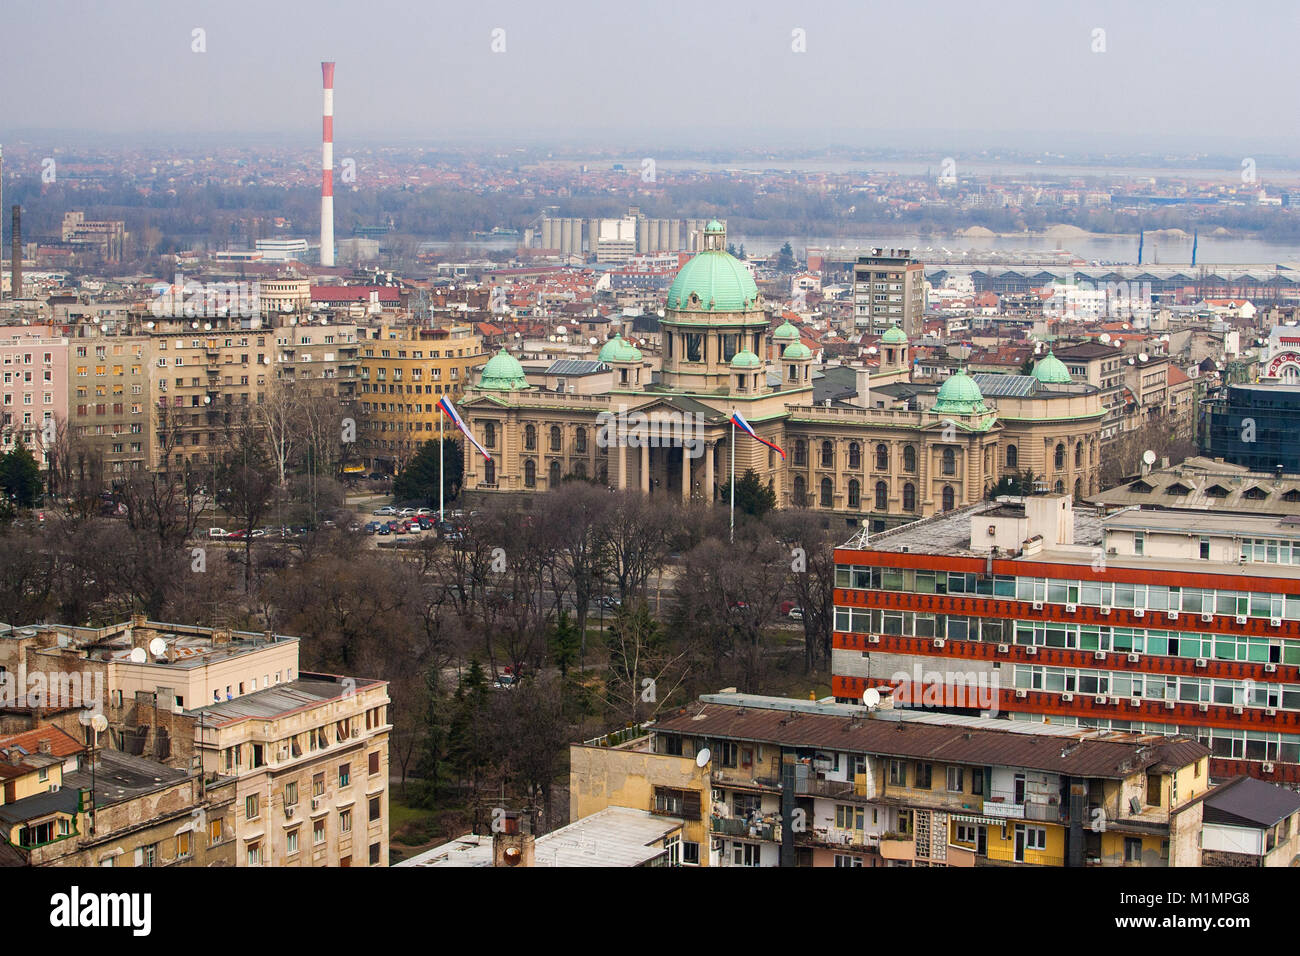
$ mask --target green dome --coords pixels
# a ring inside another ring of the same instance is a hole
[[[800,342],[795,342],[785,348],[782,354],[782,359],[799,360],[811,359],[812,355],[811,350]]]
[[[1066,384],[1072,381],[1070,374],[1065,364],[1050,351],[1046,357],[1040,360],[1035,366],[1032,374],[1041,384]]]
[[[725,228],[719,220],[714,219],[707,224],[704,230],[706,234],[721,234],[725,233]]]
[[[968,414],[987,412],[979,386],[965,371],[958,371],[944,382],[939,389],[936,402],[932,410],[939,413]]]
[[[503,347],[482,367],[478,388],[493,390],[512,390],[529,388],[522,365],[517,359],[509,355]]]
[[[908,343],[908,338],[901,328],[896,325],[892,325],[888,330],[884,332],[881,338],[882,344],[889,345],[904,345]]]
[[[730,364],[733,369],[751,369],[761,367],[762,363],[758,356],[748,350],[742,350],[733,357]]]
[[[748,269],[735,257],[720,249],[710,249],[698,253],[683,266],[669,289],[666,304],[667,309],[735,312],[752,310],[756,304],[758,292],[755,282]],[[694,304],[690,303],[693,294],[699,300]]]
[[[800,340],[800,334],[797,328],[787,320],[772,333],[773,342],[782,342],[786,341],[797,342]]]
[[[598,356],[598,360],[605,363],[616,362],[628,363],[630,362],[642,362],[642,355],[640,351],[624,339],[620,332],[601,348]]]

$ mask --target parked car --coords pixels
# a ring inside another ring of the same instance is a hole
[[[607,610],[617,610],[621,605],[621,601],[618,597],[611,595],[602,595],[598,601],[598,606]]]
[[[365,532],[368,534],[374,534],[378,532],[383,525],[381,522],[375,521],[370,521],[365,526]]]
[[[258,528],[247,532],[248,537],[256,538],[265,537],[267,533],[264,529]]]
[[[359,522],[353,522],[348,525],[348,530],[353,533],[360,532],[362,527]]]
[[[803,610],[799,607],[792,607],[787,613],[787,615],[791,620],[798,621],[803,621]]]
[[[332,520],[326,519],[321,522],[321,529],[333,529],[336,527],[336,523]]]
[[[418,520],[418,525],[423,532],[431,529],[435,526],[429,516],[421,515]]]
[[[406,507],[401,509],[397,512],[398,516],[405,517],[412,517],[417,514],[416,509],[410,507]]]
[[[219,539],[228,537],[228,533],[225,529],[219,528],[210,528],[208,532],[208,537],[211,539]]]
[[[795,601],[791,600],[786,600],[780,603],[780,613],[784,615],[788,615],[792,609],[793,609],[797,606]]]
[[[376,516],[395,516],[398,512],[393,506],[384,506],[375,510],[371,513]]]
[[[388,536],[393,534],[392,529],[387,525],[380,525],[376,533],[380,536]]]

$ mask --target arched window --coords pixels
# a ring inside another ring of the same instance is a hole
[[[904,471],[911,473],[915,473],[917,469],[917,455],[915,447],[911,445],[905,445],[903,451],[903,463]]]
[[[855,470],[861,468],[861,448],[858,442],[851,442],[849,446],[849,468]]]
[[[496,482],[495,467],[495,463],[492,459],[484,462],[484,484],[490,486],[494,486]]]
[[[530,424],[525,427],[524,436],[525,450],[535,450],[537,441],[537,431],[534,425]]]
[[[1011,444],[1006,447],[1006,468],[1018,468],[1018,450],[1016,445]]]
[[[1083,463],[1083,443],[1080,441],[1076,443],[1075,454],[1075,468],[1082,467]]]
[[[578,454],[585,454],[587,450],[587,436],[585,428],[578,427],[575,433],[575,452]]]
[[[830,468],[834,466],[834,451],[832,442],[828,441],[823,441],[821,445],[821,467],[826,468]]]
[[[577,478],[585,480],[587,476],[585,462],[579,461],[574,464],[573,471],[573,475]]]
[[[1059,470],[1064,468],[1065,464],[1065,448],[1063,444],[1059,443],[1055,446],[1054,461],[1054,467]]]
[[[524,463],[524,483],[526,488],[536,488],[536,462],[532,459],[527,459]]]
[[[488,422],[484,424],[484,443],[486,447],[493,448],[496,446],[496,423]]]
[[[888,447],[884,444],[877,444],[875,451],[875,469],[878,471],[888,471],[889,465],[889,456]]]
[[[955,475],[956,471],[955,466],[955,450],[952,448],[944,448],[942,454],[942,472],[946,475]]]
[[[1064,494],[1064,482],[1058,478],[1054,485],[1054,492],[1057,494]]]
[[[1074,482],[1073,497],[1076,501],[1082,497],[1082,488],[1081,479],[1076,478]]]
[[[833,486],[830,478],[822,478],[820,485],[820,503],[822,507],[832,507]]]
[[[881,481],[876,483],[875,488],[875,502],[874,506],[876,511],[886,511],[888,508],[888,488],[885,482]]]
[[[860,508],[860,485],[858,479],[850,479],[848,486],[848,507],[855,509]]]
[[[557,426],[550,427],[550,446],[552,451],[560,451],[562,447],[562,436],[561,429]]]
[[[556,487],[560,484],[561,478],[561,467],[559,461],[552,461],[549,466],[548,471],[548,487]]]
[[[915,486],[911,483],[906,483],[903,488],[903,510],[909,512],[915,511],[916,506],[915,491]]]
[[[955,503],[955,495],[953,487],[949,485],[945,485],[942,492],[942,507],[944,512],[953,510]]]
[[[802,466],[807,464],[807,447],[806,442],[802,439],[797,439],[794,444],[794,448],[793,453],[794,459],[793,463],[798,466]]]
[[[793,484],[793,498],[795,506],[804,506],[806,499],[806,486],[804,477],[800,475],[796,475]]]

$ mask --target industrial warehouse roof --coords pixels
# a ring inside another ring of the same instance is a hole
[[[1079,777],[1123,778],[1146,767],[1183,767],[1209,754],[1208,747],[1187,739],[1081,730],[1071,737],[1020,732],[1012,726],[1005,730],[973,728],[966,724],[935,724],[908,720],[816,714],[710,703],[706,702],[657,721],[652,730],[699,737],[729,739],[777,744],[781,746],[921,759],[937,762],[1023,768]]]

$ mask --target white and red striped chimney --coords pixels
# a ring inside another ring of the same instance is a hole
[[[333,191],[333,112],[334,62],[322,62],[323,92],[322,190],[321,199],[320,248],[320,265],[328,267],[334,266]]]

